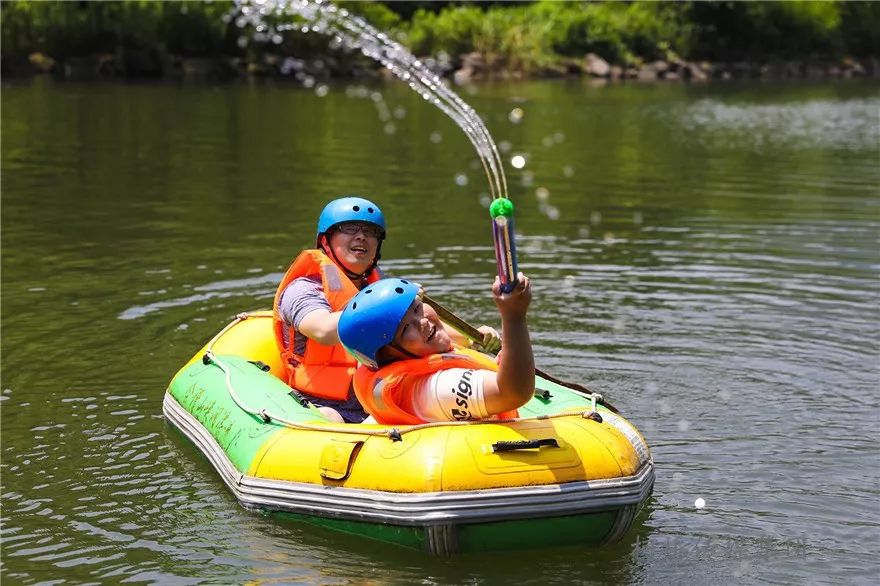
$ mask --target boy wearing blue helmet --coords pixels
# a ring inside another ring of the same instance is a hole
[[[339,337],[342,343],[360,362],[353,383],[357,398],[378,423],[393,425],[418,424],[433,421],[462,421],[492,417],[515,417],[517,409],[533,397],[535,385],[535,367],[526,319],[531,294],[530,281],[520,272],[515,288],[509,293],[502,293],[500,281],[497,277],[492,289],[493,297],[501,315],[503,350],[497,362],[486,355],[455,344],[432,308],[421,302],[421,288],[403,279],[384,279],[363,289],[347,305],[338,322]]]
[[[277,289],[273,305],[274,330],[276,342],[288,371],[288,382],[320,409],[330,420],[360,423],[367,415],[351,391],[351,380],[357,363],[340,345],[337,333],[337,323],[343,307],[360,289],[382,277],[378,264],[381,244],[385,237],[385,219],[379,207],[369,200],[352,196],[334,200],[327,204],[319,216],[316,239],[316,248],[303,251],[289,267]]]

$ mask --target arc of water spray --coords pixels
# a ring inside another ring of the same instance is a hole
[[[235,21],[239,27],[249,24],[254,26],[256,40],[269,40],[280,31],[298,28],[289,22],[275,25],[266,22],[266,17],[300,16],[309,24],[305,29],[334,37],[344,46],[361,51],[364,55],[377,61],[446,114],[460,127],[476,149],[488,181],[492,199],[507,198],[507,184],[502,162],[496,146],[484,123],[472,108],[404,47],[370,25],[365,20],[322,0],[236,0],[240,16]]]

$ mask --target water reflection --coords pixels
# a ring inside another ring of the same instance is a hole
[[[291,87],[55,86],[39,83],[3,86],[2,362],[2,579],[11,583],[50,581],[243,582],[249,580],[321,583],[362,580],[373,573],[390,583],[549,582],[655,583],[721,580],[870,583],[876,572],[876,462],[878,298],[877,137],[855,129],[875,127],[876,87],[853,85],[836,96],[804,86],[792,96],[761,85],[734,96],[725,88],[605,89],[558,83],[482,86],[474,104],[495,116],[505,157],[529,152],[527,169],[514,177],[520,262],[536,290],[531,322],[539,368],[601,390],[639,426],[653,448],[659,474],[652,503],[627,539],[612,548],[434,559],[242,510],[194,447],[173,433],[161,417],[161,394],[175,370],[237,312],[269,306],[283,266],[314,237],[314,217],[329,197],[357,191],[381,201],[391,227],[382,262],[392,274],[412,277],[472,324],[498,321],[488,290],[495,270],[489,217],[470,165],[474,154],[467,141],[407,88],[377,87],[390,116],[382,122],[373,99],[352,99],[332,84],[326,96]],[[818,121],[811,102],[852,132],[848,138],[817,123],[809,140],[787,130]],[[767,139],[758,144],[737,131],[740,118]],[[528,111],[519,125],[505,121],[515,102]],[[720,111],[719,122],[694,121],[693,112]],[[460,188],[453,179],[461,172],[472,181]],[[396,123],[396,135],[384,134],[385,122]]]

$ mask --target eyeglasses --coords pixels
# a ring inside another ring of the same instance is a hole
[[[348,235],[354,235],[361,231],[367,237],[379,238],[383,232],[377,225],[366,223],[360,223],[348,222],[336,226],[336,229],[341,232]]]

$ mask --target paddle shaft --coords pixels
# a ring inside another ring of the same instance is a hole
[[[455,314],[426,294],[423,294],[422,300],[436,311],[440,319],[474,342],[478,343],[482,343],[483,335],[479,330]],[[592,395],[593,391],[580,384],[562,380],[555,377],[535,367],[535,373],[539,376],[547,380],[573,390]],[[603,403],[607,408],[616,413],[619,411],[606,401]]]

